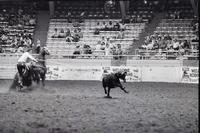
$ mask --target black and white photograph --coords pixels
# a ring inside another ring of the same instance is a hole
[[[199,10],[198,6],[199,0],[0,0],[0,133],[199,133]]]

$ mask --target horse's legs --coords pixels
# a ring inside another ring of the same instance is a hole
[[[104,89],[106,95],[107,93],[106,87],[105,86]]]
[[[42,80],[42,84],[44,88],[45,86],[45,75],[43,75],[44,76],[41,76]]]
[[[110,90],[112,89],[108,87],[107,98],[112,98],[110,95]]]
[[[128,91],[124,89],[126,88],[124,87],[120,84],[117,86],[121,88],[120,89],[124,91],[126,93],[128,93]]]

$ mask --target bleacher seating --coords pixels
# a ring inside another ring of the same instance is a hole
[[[93,50],[96,46],[99,40],[100,42],[102,37],[109,38],[110,38],[110,43],[115,45],[117,44],[121,44],[122,48],[125,51],[129,49],[133,42],[133,40],[137,40],[139,38],[139,34],[143,31],[145,27],[145,23],[134,23],[126,24],[126,29],[124,32],[124,38],[122,39],[117,39],[117,36],[119,31],[100,31],[99,35],[94,35],[94,32],[97,27],[97,23],[110,22],[108,21],[117,22],[121,21],[118,19],[85,19],[84,23],[79,24],[81,25],[80,27],[83,34],[83,38],[81,38],[79,42],[66,42],[66,38],[52,38],[53,32],[55,28],[59,31],[63,28],[64,29],[74,29],[72,24],[62,20],[65,20],[63,19],[59,20],[57,18],[55,23],[55,19],[50,20],[49,29],[47,40],[47,47],[49,47],[53,53],[55,53],[60,54],[58,53],[72,54],[74,49],[76,45],[81,45],[86,44],[90,45]],[[100,52],[104,52],[101,54],[105,53],[103,50]]]
[[[147,58],[154,59],[177,59],[182,58],[187,59],[191,58],[193,59],[197,59],[199,55],[198,51],[198,47],[199,43],[197,42],[198,38],[198,34],[194,29],[194,25],[193,23],[197,21],[195,17],[191,6],[190,3],[181,3],[177,4],[168,2],[168,5],[166,18],[162,19],[161,23],[159,23],[159,24],[154,32],[154,34],[150,36],[148,36],[149,39],[144,40],[149,43],[148,44],[142,45],[140,49],[136,49],[136,54],[143,56],[147,56]],[[159,38],[163,39],[165,44],[167,45],[166,48],[161,48],[161,46],[155,47],[157,45],[154,43],[152,48],[150,44],[149,47],[147,45],[153,42],[151,41],[153,40],[159,43],[161,41],[157,39]],[[168,41],[164,39],[166,35],[170,37],[172,41]],[[178,47],[174,49],[173,43],[177,42],[178,40]],[[186,47],[182,46],[183,42],[186,41],[188,46]],[[168,45],[172,42],[172,46]],[[193,40],[197,40],[194,43]]]
[[[109,11],[106,10],[105,5],[105,1],[87,1],[83,3],[72,2],[68,3],[63,1],[59,1],[61,2],[56,2],[56,6],[55,13],[54,17],[52,17],[49,24],[49,28],[47,40],[47,45],[51,50],[52,53],[57,54],[72,54],[74,48],[78,45],[82,46],[85,44],[90,45],[90,46],[94,53],[101,53],[102,55],[106,54],[104,50],[95,50],[96,46],[103,36],[106,38],[109,38],[111,45],[116,45],[121,44],[121,48],[124,50],[124,54],[128,53],[130,48],[134,41],[139,39],[139,36],[143,31],[147,23],[149,23],[153,17],[154,9],[154,5],[144,5],[144,3],[140,1],[135,2],[130,4],[130,9],[127,13],[128,21],[126,24],[126,29],[123,34],[123,38],[116,37],[120,34],[119,31],[101,30],[98,35],[94,34],[95,30],[100,27],[103,23],[107,23],[112,22],[111,24],[120,23],[121,19],[120,7],[119,2],[115,2],[115,6],[111,7]],[[62,29],[66,30],[67,29],[73,30],[77,28],[72,25],[74,25],[74,21],[79,22],[80,27],[83,37],[77,42],[66,42],[66,38],[52,38],[55,28],[59,31]]]
[[[33,4],[28,2],[29,3],[24,2],[24,3],[5,2],[1,2],[0,9],[0,46],[2,50],[2,52],[10,53],[17,52],[18,48],[26,46],[27,47],[31,47],[32,45],[32,41],[35,27],[36,23],[36,16],[37,12]]]

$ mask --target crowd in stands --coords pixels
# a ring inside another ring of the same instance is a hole
[[[122,32],[125,31],[126,27],[126,24],[123,22],[115,22],[109,21],[108,23],[104,22],[100,23],[101,22],[97,22],[97,25],[95,29],[94,34],[97,35],[101,32],[99,31],[120,31],[119,34],[125,34]],[[122,36],[124,35],[120,35]]]
[[[187,52],[191,47],[190,42],[186,40],[177,40],[176,38],[172,38],[169,34],[164,35],[155,34],[148,36],[147,36],[144,43],[140,48],[143,49],[150,50],[154,50],[171,51],[179,51],[182,55],[187,53]]]
[[[35,7],[34,6],[33,4],[25,4],[24,6],[12,5],[5,4],[0,6],[0,44],[1,50],[0,52],[19,52],[23,50],[23,47],[32,47],[33,45],[33,39],[34,27],[36,24],[36,12],[34,12]]]
[[[56,28],[55,28],[53,33],[52,38],[65,38],[66,40],[66,42],[79,42],[82,37],[83,39],[83,34],[80,27],[74,27],[74,28],[70,30],[68,27],[65,32],[64,28],[62,28],[59,30]]]
[[[95,8],[86,2],[82,4],[70,3],[62,2],[57,2],[57,4],[55,11],[55,16],[51,19],[55,19],[58,23],[54,23],[50,31],[52,33],[52,29],[54,28],[53,34],[48,34],[50,35],[49,42],[52,48],[55,48],[54,44],[60,40],[52,38],[65,38],[64,45],[68,44],[72,45],[68,42],[72,42],[73,46],[77,46],[74,50],[73,54],[77,55],[86,54],[92,54],[98,51],[103,51],[107,55],[121,55],[128,52],[123,51],[123,47],[119,42],[111,43],[111,40],[126,40],[128,42],[130,38],[128,38],[129,32],[136,29],[127,29],[127,23],[143,23],[150,22],[153,16],[154,12],[155,3],[151,2],[145,4],[140,1],[140,5],[131,2],[129,11],[127,13],[128,18],[122,22],[112,21],[113,18],[121,18],[121,16],[117,16],[118,12],[114,10],[106,13],[102,3],[99,6],[97,1],[98,8]],[[147,50],[170,51],[174,51],[182,55],[187,54],[189,49],[199,49],[195,48],[191,44],[191,40],[196,41],[189,38],[194,38],[193,33],[198,34],[198,21],[194,21],[190,26],[190,20],[183,20],[179,21],[181,19],[193,19],[192,15],[193,13],[191,6],[187,10],[183,9],[179,9],[178,3],[175,8],[169,4],[166,9],[167,13],[166,17],[167,21],[162,23],[156,28],[161,28],[155,34],[147,36],[144,43],[140,48]],[[109,20],[107,21],[96,21],[101,18]],[[61,48],[65,46],[59,46],[57,51],[62,51]],[[89,20],[86,27],[86,21],[82,20]],[[64,27],[62,26],[66,23],[68,26]],[[74,26],[70,27],[69,28],[69,23]],[[194,29],[191,31],[191,25]],[[170,22],[174,20],[178,20],[178,21]],[[124,41],[120,42],[124,45]],[[78,20],[74,23],[73,20]],[[59,42],[60,45],[64,42]],[[62,21],[58,22],[60,18]],[[82,27],[79,25],[83,24]],[[66,22],[61,22],[64,20]],[[132,41],[134,40],[132,36]],[[60,39],[62,41],[64,39]]]

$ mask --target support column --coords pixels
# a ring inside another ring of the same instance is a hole
[[[127,18],[126,17],[126,11],[125,4],[123,0],[120,0],[120,6],[122,18],[123,19]]]
[[[54,16],[55,6],[54,1],[49,1],[49,5],[50,17]]]
[[[131,1],[127,0],[123,2],[125,3],[125,8],[126,12],[129,11],[130,2]]]
[[[192,7],[196,16],[198,16],[198,0],[197,1],[195,0],[190,0],[191,2]]]

